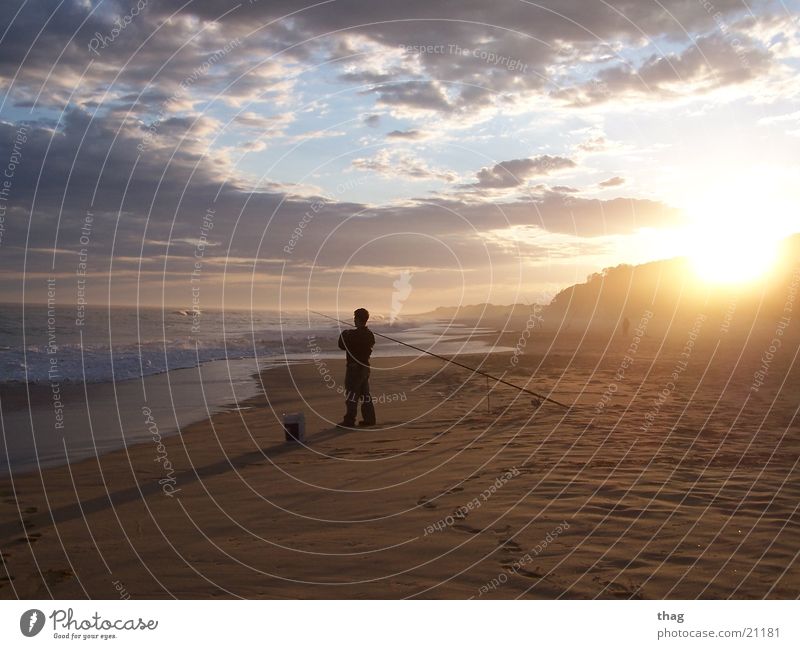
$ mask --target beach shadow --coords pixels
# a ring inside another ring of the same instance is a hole
[[[162,486],[155,478],[148,481],[101,496],[59,507],[20,519],[0,522],[0,541],[5,542],[21,535],[24,540],[27,528],[35,527],[39,529],[88,516],[108,509],[139,501],[162,492]],[[209,465],[183,470],[175,474],[175,484],[179,489],[183,486],[255,464],[266,464],[270,458],[307,450],[313,445],[333,439],[340,438],[360,431],[330,427],[307,437],[304,443],[286,441],[261,449],[222,459]],[[172,496],[171,499],[179,499],[179,496]]]

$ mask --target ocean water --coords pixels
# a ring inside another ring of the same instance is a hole
[[[322,355],[342,354],[335,346],[340,326],[319,316],[263,311],[205,311],[196,319],[190,312],[156,308],[117,307],[87,309],[82,325],[76,327],[75,312],[39,306],[0,305],[0,370],[3,382],[48,383],[54,381],[88,382],[121,381],[191,367],[212,361],[254,358],[262,363],[310,358],[312,347],[322,349]],[[370,324],[374,330],[440,354],[497,351],[481,337],[489,331],[444,323],[409,321],[391,326],[378,322]],[[418,355],[414,350],[379,339],[375,351],[376,355]]]

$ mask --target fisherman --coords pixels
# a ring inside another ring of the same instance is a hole
[[[342,422],[337,425],[341,428],[353,428],[355,424],[359,400],[363,399],[361,406],[362,420],[357,424],[361,427],[374,426],[376,422],[374,407],[371,397],[369,387],[370,366],[369,359],[375,343],[374,335],[367,326],[369,312],[364,308],[359,308],[354,311],[354,323],[356,328],[342,331],[338,341],[338,347],[346,352],[345,394],[346,398],[346,413]]]
[[[378,332],[378,336],[398,344],[439,359],[495,381],[537,398],[536,407],[545,401],[559,406],[569,411],[572,406],[565,404],[550,397],[511,383],[502,378],[487,373],[454,360]],[[353,313],[357,329],[344,331],[340,337],[339,342],[340,349],[351,350],[354,346],[349,345],[345,346],[343,339],[351,334],[359,335],[359,320],[363,321],[363,327],[369,334],[369,346],[370,353],[374,342],[374,335],[365,327],[370,314],[364,309],[359,309]],[[366,397],[364,405],[369,404],[369,411],[373,412],[372,402],[368,389],[368,382],[365,378],[364,384]],[[341,324],[347,323],[318,312],[312,311],[314,314]],[[357,399],[352,405],[352,415],[346,419],[355,422]],[[368,359],[371,354],[367,353],[366,373],[367,380],[369,373],[369,366]],[[355,363],[356,367],[364,369],[364,363]],[[348,351],[348,371],[350,366],[349,361],[350,354]],[[350,411],[350,403],[348,403],[348,415]],[[364,406],[362,406],[362,415],[364,415]],[[374,424],[374,412],[371,420]],[[344,420],[340,425],[345,424]],[[365,421],[369,421],[365,416]]]

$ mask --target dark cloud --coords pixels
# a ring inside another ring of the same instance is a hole
[[[394,130],[386,134],[387,139],[415,140],[421,139],[424,135],[421,131],[412,129],[406,131]]]
[[[278,19],[290,13],[297,40],[311,39],[320,34],[357,34],[380,46],[403,50],[408,63],[405,70],[359,77],[361,83],[387,84],[375,89],[384,105],[413,107],[446,112],[475,110],[507,94],[528,91],[544,92],[553,64],[583,65],[586,53],[591,53],[597,65],[610,67],[599,81],[602,91],[567,79],[566,88],[577,87],[564,95],[572,104],[604,101],[613,97],[614,71],[628,73],[624,67],[613,68],[621,43],[639,47],[645,39],[687,43],[687,51],[712,46],[699,40],[696,49],[689,34],[711,33],[710,39],[731,41],[731,34],[722,34],[720,25],[728,28],[750,12],[739,0],[715,0],[712,11],[696,0],[674,0],[665,8],[658,3],[629,0],[589,3],[584,0],[551,0],[534,4],[509,0],[487,3],[482,0],[448,0],[432,3],[425,0],[413,0],[396,5],[391,3],[365,3],[361,0],[340,0],[302,10],[296,2],[256,2],[226,16],[224,22],[237,24],[248,21]],[[718,67],[719,84],[736,83],[747,75],[732,70],[731,62],[715,58],[709,65]],[[187,10],[207,18],[220,12],[217,3],[207,0],[193,3]],[[432,85],[430,80],[458,85],[447,99]],[[159,6],[161,11],[177,8],[179,0],[171,0]],[[661,57],[667,67],[683,65],[668,55]],[[395,85],[402,74],[424,77]],[[639,83],[640,91],[645,93],[650,82],[645,77]],[[650,76],[649,63],[639,72],[642,77]],[[760,57],[752,52],[754,70]],[[686,61],[686,65],[696,71],[695,61]]]
[[[599,181],[598,185],[603,188],[620,186],[626,182],[624,178],[619,176],[615,176],[600,182]]]
[[[378,98],[378,103],[387,106],[448,113],[456,110],[444,90],[437,82],[426,80],[413,80],[380,84],[367,91],[376,94]]]
[[[0,17],[0,34],[8,27],[1,44],[0,75],[9,94],[6,100],[18,105],[35,105],[40,108],[62,108],[68,101],[89,108],[101,105],[104,109],[123,107],[137,114],[168,108],[180,108],[181,103],[190,100],[192,91],[204,94],[206,100],[224,90],[226,101],[241,101],[263,93],[275,96],[265,84],[265,75],[280,78],[283,63],[294,59],[290,52],[280,62],[267,60],[274,50],[262,41],[251,40],[245,44],[243,38],[250,30],[232,23],[222,28],[184,14],[166,20],[152,1],[120,31],[113,21],[127,15],[135,3],[101,3],[92,9],[72,0],[54,7],[50,4],[26,3],[19,13],[4,11]]]
[[[251,111],[246,111],[238,114],[233,118],[235,123],[239,124],[257,131],[263,131],[268,133],[273,136],[283,134],[284,128],[294,121],[294,116],[288,113],[284,113],[277,115],[265,115]]]
[[[547,175],[554,171],[571,168],[576,166],[575,162],[567,158],[559,156],[540,155],[533,158],[517,159],[505,161],[499,163],[490,168],[482,168],[476,175],[478,182],[471,186],[481,188],[511,188],[520,186],[529,178]]]
[[[155,110],[199,69],[203,70],[191,84],[206,93],[224,92],[225,101],[242,103],[265,94],[280,98],[287,88],[271,86],[286,77],[285,65],[316,63],[322,58],[338,59],[357,70],[343,73],[343,81],[369,86],[382,105],[443,112],[470,111],[529,92],[545,92],[553,65],[578,65],[584,52],[606,51],[594,59],[606,68],[597,70],[602,91],[567,77],[557,95],[576,105],[600,101],[630,89],[663,91],[663,83],[694,79],[706,60],[719,85],[744,81],[769,64],[769,56],[746,36],[736,33],[739,17],[748,13],[740,0],[715,0],[713,13],[694,0],[673,0],[667,10],[656,3],[627,0],[591,4],[581,0],[555,0],[534,4],[509,0],[487,3],[482,0],[411,1],[400,4],[343,0],[312,6],[290,0],[266,0],[250,3],[223,3],[213,0],[152,2],[103,48],[90,50],[91,42],[110,38],[115,19],[131,8],[128,4],[99,3],[94,9],[72,0],[54,7],[48,3],[26,3],[20,12],[3,11],[0,30],[8,29],[3,41],[0,73],[18,106],[63,106],[83,74],[80,92],[72,99],[87,107],[99,101],[106,106],[120,100],[140,111]],[[620,45],[641,46],[643,38],[685,43],[685,52],[648,59],[629,79],[630,71],[614,63]],[[365,70],[370,44],[403,52],[404,66],[379,73]],[[693,44],[687,34],[708,33]],[[352,46],[352,37],[363,39],[368,45]],[[720,32],[719,21],[731,29],[726,35]],[[731,57],[733,39],[741,44]],[[409,44],[427,48],[408,52]],[[749,67],[742,68],[739,58],[747,58]],[[233,50],[219,56],[233,42]]]
[[[536,204],[537,224],[549,231],[586,237],[620,234],[631,234],[642,228],[658,228],[679,225],[683,218],[681,212],[662,203],[643,199],[621,198],[610,200],[586,199],[554,193],[546,193]]]

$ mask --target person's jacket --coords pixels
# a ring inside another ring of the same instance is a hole
[[[373,334],[367,326],[363,326],[343,331],[340,335],[338,342],[339,348],[347,352],[347,365],[363,365],[368,366],[371,353],[375,343],[375,339]]]

